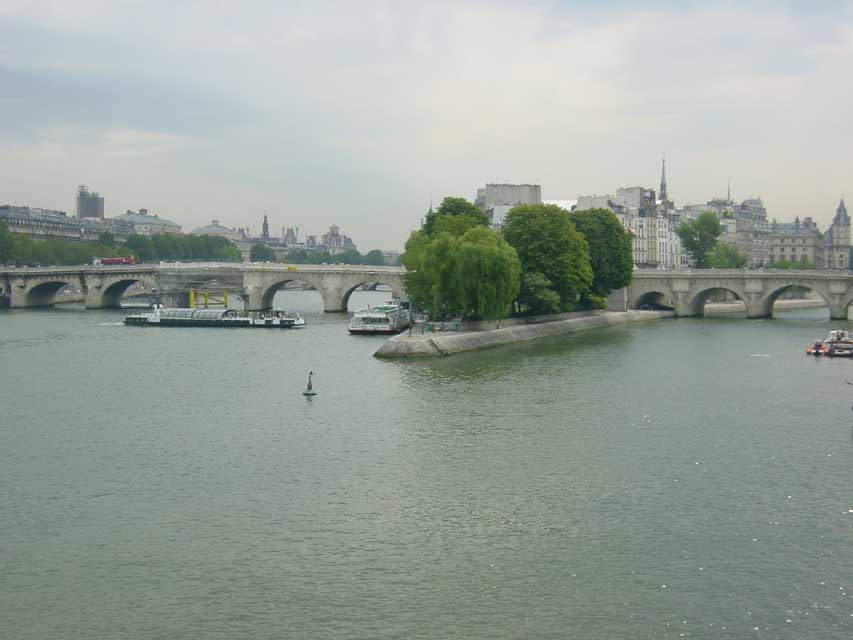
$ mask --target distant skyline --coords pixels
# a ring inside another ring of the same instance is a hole
[[[503,181],[541,184],[544,199],[569,199],[638,185],[658,189],[661,155],[666,154],[668,193],[679,206],[725,195],[729,179],[735,200],[761,195],[770,217],[785,220],[812,215],[823,230],[830,224],[840,197],[853,193],[853,5],[849,2],[644,2],[564,2],[300,3],[256,2],[227,6],[154,0],[137,4],[4,1],[0,7],[0,201],[73,211],[76,187],[84,183],[104,196],[108,217],[143,207],[190,230],[214,220],[258,233],[265,213],[275,236],[288,225],[319,234],[335,223],[363,249],[400,249],[430,204],[450,194],[473,199],[478,186]]]

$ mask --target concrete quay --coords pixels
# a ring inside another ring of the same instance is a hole
[[[809,299],[794,299],[776,300],[774,310],[779,311],[818,308],[827,308],[827,303],[822,299],[807,298]],[[730,301],[732,302],[706,303],[704,310],[704,315],[711,316],[720,314],[743,313],[747,310],[742,301]]]
[[[615,312],[597,311],[559,320],[524,324],[515,324],[485,331],[443,332],[409,335],[404,333],[394,337],[387,341],[374,353],[374,357],[387,359],[400,358],[440,357],[463,352],[483,349],[517,343],[590,329],[624,325],[670,317],[675,314],[668,311],[635,311]]]

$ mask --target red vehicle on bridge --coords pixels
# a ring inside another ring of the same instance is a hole
[[[104,265],[134,265],[135,263],[133,257],[109,257],[105,258],[93,258],[92,264],[97,266]]]

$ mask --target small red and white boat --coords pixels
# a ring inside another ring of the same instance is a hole
[[[805,350],[808,355],[836,357],[853,357],[853,340],[847,330],[840,329],[831,331],[828,338],[824,341],[817,340],[810,346]]]

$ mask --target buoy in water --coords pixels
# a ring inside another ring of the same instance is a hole
[[[309,374],[308,380],[306,388],[303,392],[303,396],[312,397],[310,396],[315,396],[318,394],[313,389],[312,382],[313,370]]]

